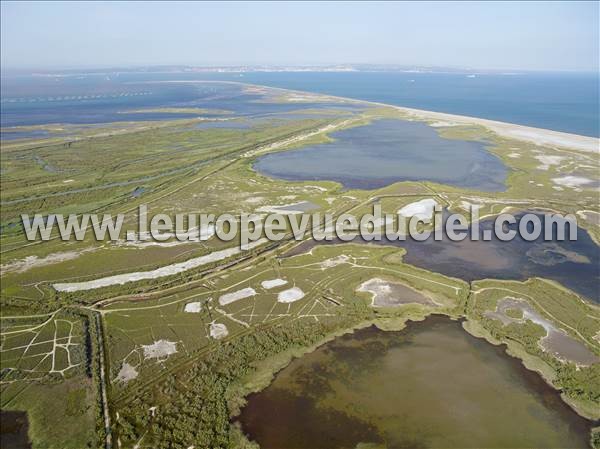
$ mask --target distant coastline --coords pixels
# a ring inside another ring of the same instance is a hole
[[[160,67],[149,69],[158,71],[83,71],[42,72],[32,75],[3,78],[2,121],[5,127],[47,125],[49,113],[58,118],[57,123],[97,123],[80,119],[88,113],[98,114],[98,123],[108,123],[121,109],[134,110],[145,108],[174,108],[195,100],[193,90],[176,92],[138,92],[140,86],[149,83],[175,82],[180,83],[216,82],[233,83],[312,93],[317,95],[393,107],[422,119],[481,125],[503,136],[545,145],[575,148],[586,151],[597,151],[599,136],[597,75],[581,73],[481,72],[466,69],[444,72],[434,68],[409,68],[381,71],[355,70],[337,66],[318,69],[314,67],[299,68],[293,72],[291,68],[250,68],[232,67],[227,70],[216,68],[196,68],[203,71],[183,71],[178,68]],[[91,103],[86,107],[87,100],[81,102],[47,103],[36,96],[36,91],[29,88],[32,82],[58,89],[49,97],[94,98],[103,97],[97,113]],[[68,116],[74,107],[81,112],[74,121],[60,119]],[[104,84],[103,91],[96,91],[96,79]],[[122,92],[129,95],[126,105],[118,95]],[[33,102],[29,105],[22,101],[31,96]]]
[[[549,129],[539,128],[481,118],[403,107],[390,104],[338,96],[321,94],[313,92],[288,89],[235,81],[208,80],[186,81],[172,80],[174,81],[157,81],[161,83],[229,83],[258,88],[266,88],[280,91],[284,93],[292,93],[304,95],[312,95],[322,98],[327,98],[340,101],[347,101],[371,105],[394,108],[411,116],[418,120],[433,121],[441,125],[451,126],[456,125],[477,125],[482,126],[503,137],[540,145],[590,152],[600,152],[600,138],[562,132]]]

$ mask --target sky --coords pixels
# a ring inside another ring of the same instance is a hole
[[[26,68],[124,67],[146,65],[277,65],[384,64],[490,69],[599,71],[599,2],[391,2],[371,3],[353,2],[201,2],[15,2],[3,0],[1,4],[1,62],[3,69]]]

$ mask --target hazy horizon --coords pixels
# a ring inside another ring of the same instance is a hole
[[[169,74],[169,68],[178,68],[201,69],[209,72],[213,69],[232,69],[230,73],[236,73],[236,68],[244,68],[249,72],[302,72],[306,67],[317,70],[339,67],[339,72],[343,72],[342,67],[355,68],[354,72],[400,72],[421,69],[422,73],[468,73],[510,75],[516,74],[539,73],[557,74],[562,73],[600,75],[597,69],[529,69],[507,68],[480,68],[461,66],[408,65],[389,64],[347,63],[299,64],[239,64],[232,63],[219,65],[213,64],[150,64],[122,65],[116,64],[96,65],[92,64],[86,65],[38,66],[8,67],[3,65],[2,74],[18,74],[55,73],[59,74],[69,72],[88,71],[92,73],[106,71],[111,71],[159,73],[163,71]],[[377,66],[377,69],[367,69],[360,66],[372,66]],[[336,70],[328,70],[332,73]]]
[[[599,2],[500,2],[478,3],[467,2],[379,3],[375,9],[372,4],[358,2],[288,3],[250,2],[212,3],[161,2],[145,3],[118,3],[20,2],[4,1],[1,5],[1,59],[3,70],[51,70],[153,67],[178,65],[198,67],[233,66],[314,66],[367,64],[485,70],[597,72],[599,63]]]

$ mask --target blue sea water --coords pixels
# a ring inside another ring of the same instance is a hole
[[[283,112],[298,109],[299,105],[278,105],[255,102],[255,96],[236,93],[233,86],[225,93],[196,84],[180,83],[152,83],[158,81],[228,80],[335,95],[421,109],[478,117],[596,137],[600,137],[599,73],[543,73],[487,74],[376,72],[250,72],[246,73],[139,73],[85,74],[62,76],[11,76],[2,78],[1,127],[55,123],[101,123],[113,121],[140,120],[186,117],[180,114],[123,114],[122,110],[150,107],[201,106],[209,104],[231,109],[243,115]]]
[[[598,73],[534,73],[512,74],[482,74],[471,77],[465,74],[373,72],[349,72],[345,73],[247,73],[240,79],[246,82],[278,87],[323,93],[414,108],[483,118],[582,135],[600,137],[600,77]]]

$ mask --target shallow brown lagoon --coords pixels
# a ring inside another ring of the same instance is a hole
[[[23,449],[30,449],[31,447],[28,436],[28,418],[26,412],[18,411],[0,410],[0,448]]]
[[[591,423],[580,417],[562,402],[558,393],[547,385],[538,375],[525,369],[518,360],[505,355],[503,347],[495,347],[466,333],[460,323],[441,316],[433,316],[420,323],[411,323],[401,332],[385,332],[372,327],[341,337],[294,361],[277,375],[271,385],[261,392],[251,395],[239,418],[245,433],[263,448],[354,448],[360,443],[375,443],[388,448],[546,447],[588,447]]]

